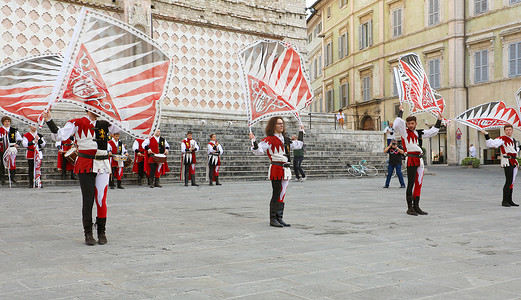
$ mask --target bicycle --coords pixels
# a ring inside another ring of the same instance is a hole
[[[348,163],[346,164],[349,169],[348,168],[348,173],[353,176],[358,177],[362,177],[363,175],[370,176],[372,177],[377,175],[378,174],[378,170],[374,167],[370,166],[367,165],[367,161],[366,160],[362,160],[358,165],[352,165]]]

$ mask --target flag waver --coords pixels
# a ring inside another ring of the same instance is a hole
[[[172,62],[168,55],[150,38],[137,30],[117,20],[84,8],[82,12],[67,52],[57,85],[50,100],[51,104],[56,101],[69,102],[99,114],[130,134],[137,137],[147,137],[159,126],[161,101],[166,94],[172,71]]]
[[[410,114],[412,115],[424,112],[428,112],[437,117],[442,115],[445,105],[444,99],[436,91],[432,89],[418,55],[414,53],[410,53],[399,58],[398,67],[394,69],[394,74],[398,92],[399,99],[401,103],[410,103]]]
[[[10,116],[30,125],[37,126],[39,117],[48,104],[48,98],[51,94],[57,79],[63,60],[63,56],[56,54],[47,54],[45,55],[32,56],[20,60],[14,61],[0,68],[0,111]]]
[[[303,67],[303,62],[302,58],[293,45],[278,41],[260,40],[244,48],[238,53],[243,75],[243,81],[245,98],[250,127],[254,124],[266,118],[277,115],[293,115],[300,123],[299,111],[312,103],[313,96],[307,76]]]

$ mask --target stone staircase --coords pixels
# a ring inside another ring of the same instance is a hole
[[[202,120],[190,115],[184,119],[178,116],[170,118],[166,118],[161,127],[162,134],[171,146],[168,160],[170,171],[166,176],[162,177],[161,183],[179,182],[180,166],[180,141],[185,137],[185,133],[189,130],[194,131],[194,138],[198,143],[201,149],[197,156],[196,177],[198,183],[206,183],[205,175],[206,169],[206,149],[210,133],[215,133],[224,148],[224,152],[220,174],[221,181],[240,181],[267,180],[267,175],[269,160],[266,156],[256,156],[251,153],[246,121],[239,118],[230,123],[229,118],[224,117],[220,120]],[[383,165],[388,156],[381,152],[383,148],[383,135],[379,132],[354,132],[335,128],[330,114],[313,114],[311,120],[311,129],[307,129],[304,139],[306,146],[306,154],[302,165],[308,179],[323,178],[352,178],[347,172],[346,163],[356,164],[363,159],[367,160],[368,165],[377,167],[379,171],[379,176],[383,176]],[[39,130],[44,136],[47,142],[44,152],[44,160],[42,170],[43,185],[76,185],[77,181],[69,179],[61,181],[61,175],[56,166],[57,150],[50,136],[50,132],[46,126]],[[25,149],[20,149],[17,159],[17,172],[18,186],[24,187],[28,186],[27,175],[27,161],[25,157]],[[124,172],[123,185],[137,184],[137,175],[131,173],[131,168],[126,168]],[[298,123],[286,117],[286,129],[289,134],[298,134]],[[253,127],[253,132],[259,139],[263,137],[264,122]],[[122,139],[130,153],[134,139],[126,134],[122,134]],[[23,136],[27,126],[13,122]],[[303,116],[304,125],[309,128],[309,116]],[[65,118],[56,118],[56,124],[61,125],[65,122]]]

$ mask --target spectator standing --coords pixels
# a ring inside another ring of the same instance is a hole
[[[400,184],[400,188],[406,188],[404,181],[403,176],[401,169],[402,165],[402,156],[404,152],[400,145],[398,146],[396,141],[392,141],[390,145],[389,145],[384,149],[384,153],[389,153],[389,158],[387,178],[385,184],[383,188],[388,188],[394,170],[396,169],[396,173],[398,177]]]
[[[339,110],[338,114],[336,116],[337,121],[342,129],[344,128],[344,124],[345,116],[343,112],[341,111],[343,110]]]
[[[387,136],[387,146],[389,146],[394,139],[394,135],[393,122],[389,122],[389,124],[383,131]]]
[[[297,181],[304,181],[306,180],[306,176],[303,170],[301,165],[304,158],[304,150],[303,135],[303,131],[299,131],[298,137],[294,134],[291,139],[292,139],[291,145],[293,150],[294,158],[293,162],[293,166]],[[300,175],[302,175],[302,178],[300,178]]]
[[[476,157],[477,152],[475,147],[472,143],[469,148],[469,151],[470,157]]]

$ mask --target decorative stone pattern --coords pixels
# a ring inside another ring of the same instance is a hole
[[[174,62],[174,70],[170,88],[164,100],[164,110],[216,111],[234,114],[244,114],[245,107],[242,96],[240,69],[236,53],[239,49],[256,40],[270,36],[281,39],[298,42],[299,32],[296,28],[302,27],[302,42],[305,35],[305,21],[299,22],[298,3],[302,2],[302,14],[303,16],[304,0],[285,0],[285,9],[279,1],[268,0],[261,6],[256,5],[254,1],[242,1],[240,14],[231,7],[237,1],[222,0],[211,2],[220,7],[206,7],[210,2],[200,1],[191,2],[183,1],[171,3],[160,1],[153,1],[152,16],[152,38],[170,54]],[[0,0],[0,38],[0,63],[2,64],[28,56],[46,53],[65,53],[73,32],[82,2],[71,0],[65,1],[43,0]],[[114,2],[108,1],[84,1],[89,7],[120,20],[125,20],[124,8],[117,5],[125,4],[123,0]],[[176,11],[191,12],[182,16],[186,18],[198,18],[202,10],[206,14],[211,11],[212,22],[222,22],[213,26],[198,19],[178,19]],[[145,28],[146,20],[142,17],[130,21]],[[281,32],[266,31],[270,24]],[[168,7],[167,14],[164,14],[163,7]],[[293,22],[293,26],[283,26]],[[260,12],[266,12],[263,18]],[[135,19],[140,14],[133,14]],[[260,26],[255,28],[255,22]]]

